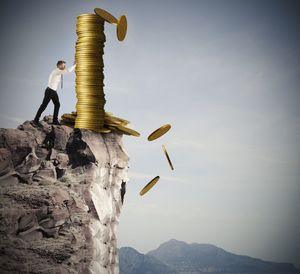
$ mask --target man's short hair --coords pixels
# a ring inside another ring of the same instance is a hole
[[[67,63],[63,60],[59,60],[57,63],[57,66]]]

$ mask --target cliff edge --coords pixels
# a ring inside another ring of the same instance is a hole
[[[63,125],[59,126],[49,124],[45,116],[41,127],[33,127],[28,120],[14,129],[0,129],[0,265],[0,273],[64,273],[81,273],[94,274],[119,273],[119,265],[116,233],[125,192],[125,187],[128,180],[127,173],[129,158],[123,147],[121,133],[97,133],[84,129],[75,129]]]

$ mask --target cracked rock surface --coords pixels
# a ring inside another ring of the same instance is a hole
[[[64,125],[60,126],[48,124],[46,116],[39,127],[33,127],[27,120],[16,129],[0,129],[0,273],[41,273],[70,274],[76,273],[99,274],[119,273],[119,265],[116,234],[125,193],[125,187],[128,180],[127,174],[129,158],[123,147],[121,134],[117,133],[103,134],[84,129],[73,129]]]

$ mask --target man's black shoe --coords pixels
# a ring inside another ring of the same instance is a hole
[[[30,123],[35,127],[41,127],[42,125],[39,121],[35,120],[32,120]]]
[[[61,124],[58,120],[54,120],[52,124],[55,125],[61,125]]]

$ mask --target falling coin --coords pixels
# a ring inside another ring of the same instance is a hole
[[[99,8],[95,8],[94,11],[96,14],[109,23],[113,24],[117,24],[118,22],[117,18],[116,18],[111,14],[108,12],[104,10]]]
[[[160,176],[157,176],[151,180],[140,192],[140,194],[141,196],[148,192],[158,181],[160,178]]]
[[[173,169],[174,171],[174,168],[168,154],[164,145],[162,145],[163,150],[168,161],[169,165],[172,171]]]
[[[152,141],[160,137],[170,130],[171,126],[170,124],[165,124],[167,125],[164,125],[159,128],[153,132],[148,136],[148,141]]]
[[[121,15],[119,19],[117,25],[117,37],[119,41],[123,41],[125,38],[127,31],[127,20],[125,15]]]

